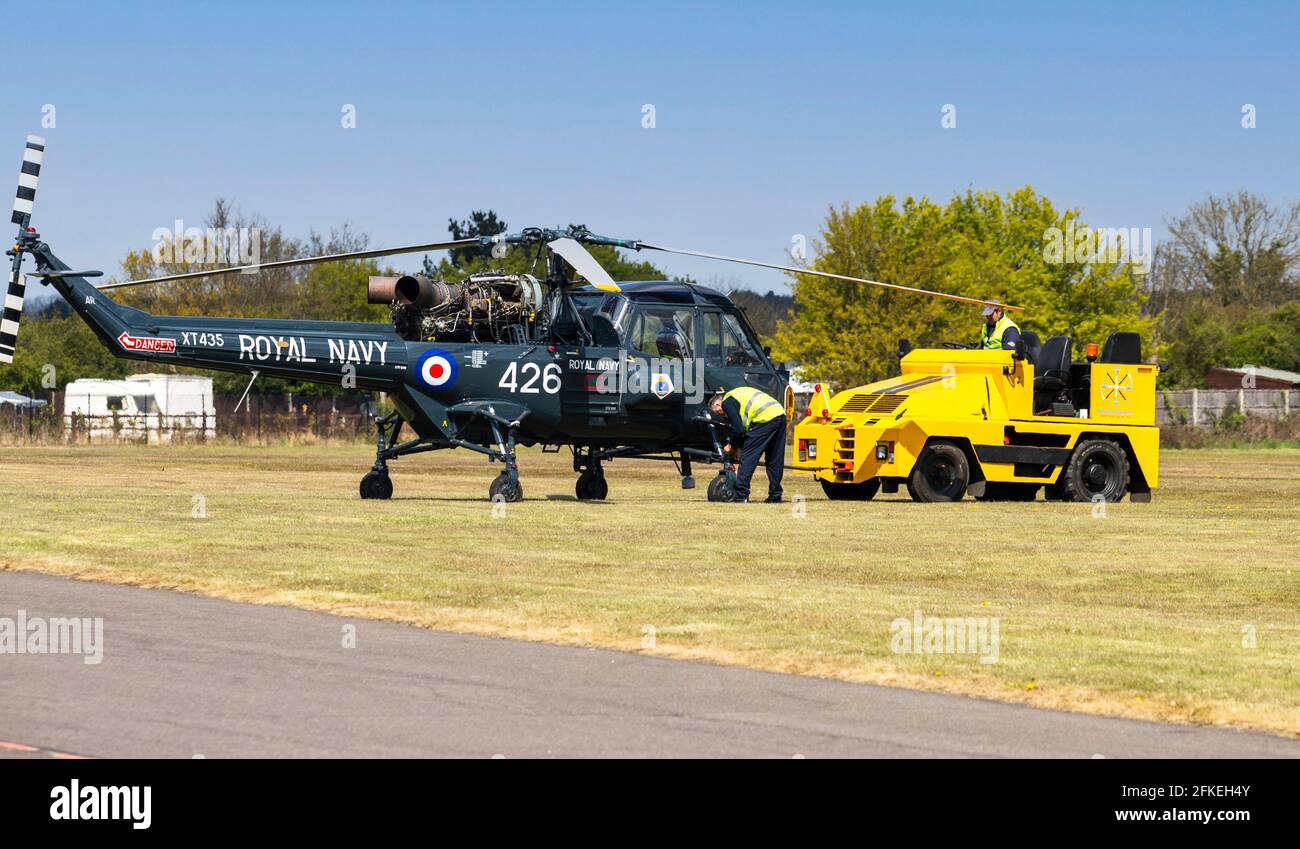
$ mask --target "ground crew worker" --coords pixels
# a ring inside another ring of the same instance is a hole
[[[981,334],[980,348],[988,350],[1014,350],[1020,338],[1019,328],[1000,305],[992,304],[986,304],[982,311],[985,321]]]
[[[749,386],[741,386],[710,398],[709,407],[715,418],[725,416],[731,431],[724,448],[724,454],[731,455],[733,444],[740,444],[740,456],[734,501],[748,502],[752,479],[761,456],[764,460],[769,484],[769,493],[765,503],[781,503],[783,492],[781,483],[784,465],[785,439],[787,421],[783,405],[766,393]]]

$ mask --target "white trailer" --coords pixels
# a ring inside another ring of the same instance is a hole
[[[99,440],[116,439],[144,439],[151,444],[186,438],[210,439],[215,437],[215,414],[211,377],[158,374],[139,374],[120,380],[87,379],[72,381],[65,387],[64,408],[65,429],[79,439]]]

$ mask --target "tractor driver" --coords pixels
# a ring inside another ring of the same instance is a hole
[[[740,444],[740,456],[734,502],[748,502],[752,479],[761,456],[765,461],[765,468],[769,484],[769,493],[764,503],[781,503],[783,491],[781,483],[784,465],[785,438],[787,421],[783,404],[765,393],[750,386],[741,386],[713,396],[709,403],[709,409],[715,417],[726,417],[731,432],[723,449],[724,455],[731,455],[733,444]]]
[[[1006,315],[1002,306],[995,303],[986,303],[982,312],[985,322],[982,328],[979,348],[989,350],[1008,350],[1015,349],[1020,337],[1020,332],[1018,327],[1010,317]]]

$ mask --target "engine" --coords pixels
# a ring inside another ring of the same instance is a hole
[[[388,304],[395,329],[403,338],[412,341],[472,342],[519,344],[528,342],[542,313],[544,289],[532,275],[486,272],[471,275],[462,282],[438,281],[416,275],[397,277],[370,277],[368,288],[368,303]]]

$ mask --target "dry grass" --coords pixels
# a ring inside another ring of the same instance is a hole
[[[3,535],[0,566],[191,591],[240,600],[299,606],[461,631],[658,653],[807,674],[949,691],[1100,713],[1252,727],[1300,736],[1300,623],[1296,614],[1300,590],[1300,449],[1166,452],[1155,503],[1110,505],[1102,518],[1089,505],[999,504],[916,505],[902,495],[864,504],[827,502],[805,474],[788,481],[787,493],[807,495],[806,515],[796,518],[790,505],[711,505],[704,498],[705,469],[696,490],[682,493],[670,465],[621,461],[609,466],[609,502],[576,503],[567,455],[526,454],[522,461],[527,500],[494,517],[485,490],[497,468],[466,452],[408,458],[393,464],[396,495],[390,502],[361,502],[355,485],[371,461],[364,446],[254,448],[212,447],[7,448],[1,452]],[[996,617],[1000,624],[999,662],[982,665],[974,654],[893,654],[889,622],[917,610],[928,616]],[[196,495],[202,497],[207,518],[192,518]],[[655,647],[643,648],[647,624],[655,629]]]

